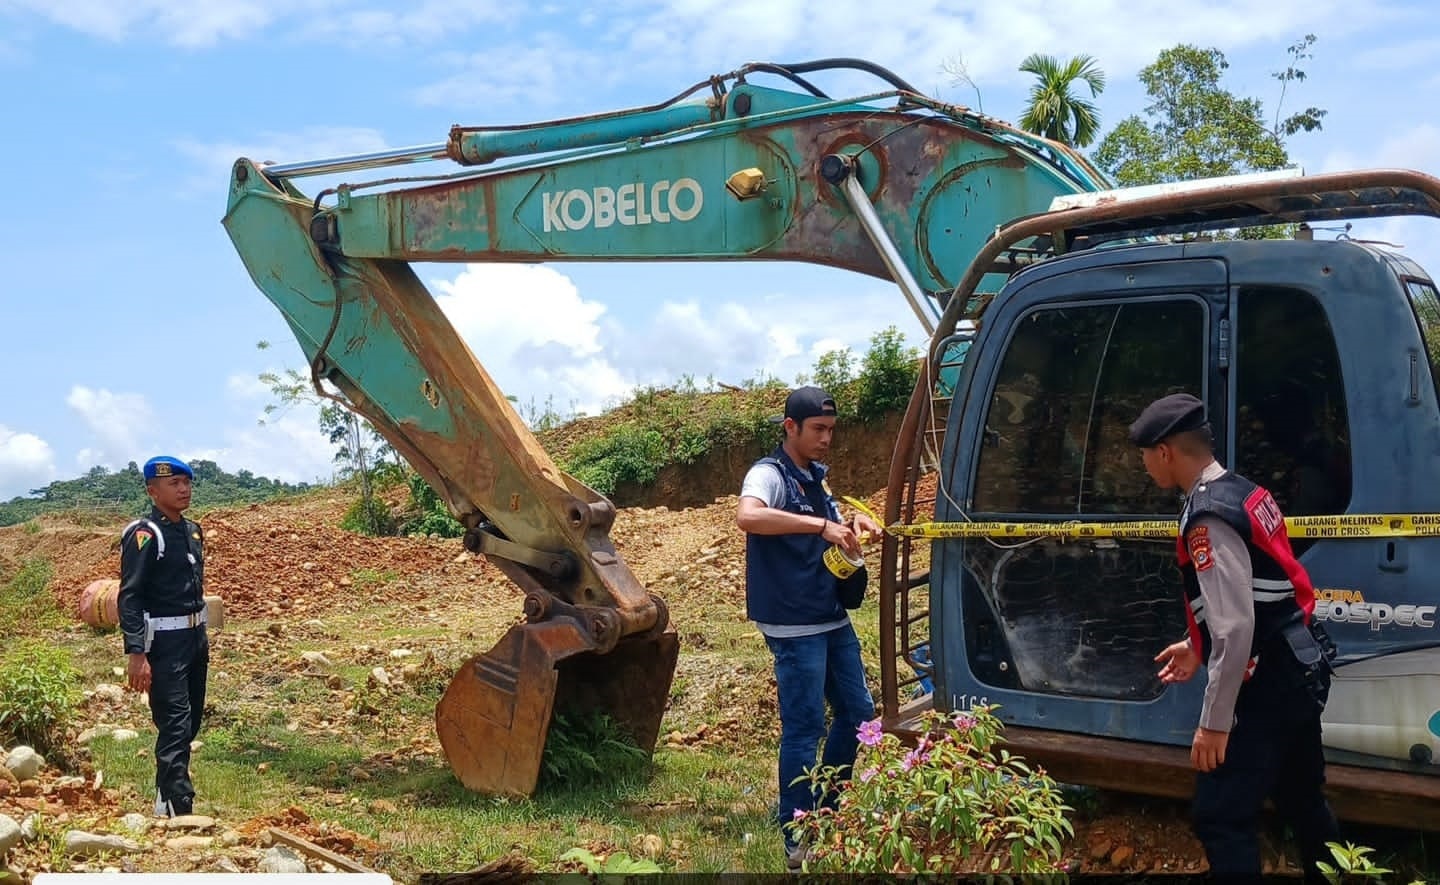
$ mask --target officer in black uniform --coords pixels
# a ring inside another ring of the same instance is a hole
[[[1315,863],[1331,859],[1325,843],[1339,840],[1338,826],[1322,792],[1325,779],[1321,716],[1328,695],[1334,647],[1313,617],[1314,593],[1310,578],[1293,554],[1283,516],[1269,492],[1220,465],[1213,456],[1211,434],[1202,401],[1188,394],[1173,394],[1151,403],[1130,428],[1130,440],[1142,450],[1146,470],[1160,488],[1178,488],[1186,493],[1176,553],[1184,582],[1189,636],[1157,654],[1162,682],[1188,681],[1203,666],[1208,674],[1204,699],[1190,754],[1198,773],[1192,821],[1214,875],[1260,877],[1259,825],[1262,804],[1268,796],[1296,834],[1306,881],[1325,882]]]
[[[193,471],[184,461],[168,456],[158,456],[144,464],[145,489],[153,504],[149,516],[132,522],[121,535],[121,582],[117,602],[131,689],[148,692],[152,717],[158,732],[155,747],[157,797],[155,815],[169,818],[192,813],[195,792],[189,772],[190,746],[199,731],[205,698],[209,653],[203,585],[203,530],[181,514],[190,506]]]

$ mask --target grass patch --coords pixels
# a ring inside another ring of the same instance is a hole
[[[19,568],[0,587],[0,635],[15,635],[59,627],[67,623],[67,619],[50,591],[50,584],[54,570],[50,562],[44,558],[32,557],[22,561]]]

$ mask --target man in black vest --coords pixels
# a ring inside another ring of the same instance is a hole
[[[814,765],[820,740],[826,738],[821,765],[843,768],[853,765],[858,748],[857,727],[874,716],[873,698],[866,683],[858,639],[837,594],[837,581],[821,560],[832,544],[857,557],[861,554],[860,534],[879,535],[880,527],[861,513],[844,524],[828,487],[825,464],[837,422],[835,401],[817,387],[801,387],[788,396],[783,417],[784,441],[771,455],[753,464],[743,482],[736,523],[747,534],[746,615],[756,623],[773,655],[782,733],[779,756],[779,813],[789,869],[799,869],[805,852],[784,828],[798,813],[812,811],[817,801],[807,783],[792,783]],[[827,737],[825,726],[826,700],[834,715]]]
[[[1315,862],[1331,858],[1325,842],[1339,840],[1338,827],[1322,790],[1325,779],[1320,717],[1330,686],[1328,639],[1311,619],[1315,597],[1310,579],[1292,552],[1283,515],[1268,491],[1222,467],[1213,457],[1211,432],[1201,400],[1187,394],[1173,394],[1151,403],[1130,428],[1130,440],[1141,448],[1147,473],[1162,488],[1187,490],[1176,549],[1184,584],[1189,637],[1159,652],[1160,678],[1166,683],[1186,682],[1204,665],[1208,681],[1190,756],[1198,773],[1192,821],[1213,873],[1259,876],[1262,871],[1258,835],[1259,815],[1267,795],[1297,834],[1306,880],[1324,882]]]
[[[155,750],[157,796],[154,813],[165,818],[192,813],[195,790],[189,773],[190,746],[199,731],[205,698],[209,655],[203,582],[203,532],[199,525],[181,516],[191,501],[193,472],[183,460],[161,455],[144,464],[145,489],[153,504],[148,517],[133,521],[121,535],[121,578],[118,606],[131,690],[147,692],[157,735]]]

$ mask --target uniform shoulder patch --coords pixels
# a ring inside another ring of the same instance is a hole
[[[1190,529],[1186,536],[1186,541],[1190,556],[1197,572],[1209,570],[1214,564],[1210,538],[1208,532],[1208,527],[1202,525]]]
[[[153,534],[147,529],[141,528],[136,530],[134,537],[137,550],[143,550],[148,543],[153,540]]]

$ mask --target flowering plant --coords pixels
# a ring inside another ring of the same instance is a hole
[[[1019,757],[996,747],[1002,727],[989,706],[948,716],[931,711],[923,719],[923,732],[913,745],[904,745],[896,735],[884,734],[878,720],[862,724],[858,734],[861,744],[853,774],[830,767],[813,769],[807,776],[815,792],[827,798],[815,812],[798,811],[789,826],[794,837],[809,847],[808,869],[854,872],[910,873],[917,872],[986,872],[1031,873],[1060,871],[1063,858],[1062,838],[1074,836],[1061,791],[1043,769],[1032,769]]]

